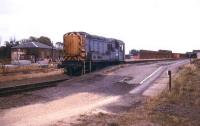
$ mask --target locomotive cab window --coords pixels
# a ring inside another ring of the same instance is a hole
[[[123,46],[125,45],[122,44],[121,43],[119,48],[122,53],[123,51]]]
[[[115,42],[115,48],[118,49],[119,49],[119,44],[116,40]]]

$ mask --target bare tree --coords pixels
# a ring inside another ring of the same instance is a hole
[[[19,45],[19,41],[16,41],[15,35],[14,37],[10,37],[9,43],[11,46],[11,47]]]

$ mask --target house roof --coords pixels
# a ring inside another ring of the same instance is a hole
[[[42,43],[36,42],[32,41],[34,42],[29,42],[23,43],[17,46],[11,48],[37,48],[48,49],[52,49],[52,47],[44,44]]]
[[[193,53],[197,53],[198,52],[199,54],[200,50],[193,50]]]

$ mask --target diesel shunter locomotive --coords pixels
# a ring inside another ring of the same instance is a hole
[[[64,61],[63,61],[61,66],[65,69],[66,73],[70,75],[79,75],[87,73],[85,72],[90,72],[96,69],[97,68],[108,65],[117,64],[125,61],[125,45],[123,41],[111,38],[107,38],[99,36],[93,35],[83,32],[70,32],[63,35],[64,43]]]

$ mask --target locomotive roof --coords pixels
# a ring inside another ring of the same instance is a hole
[[[74,33],[78,33],[85,36],[92,38],[101,39],[106,39],[111,42],[114,41],[116,41],[122,44],[124,44],[124,42],[120,40],[112,38],[108,38],[96,35],[92,35],[88,33],[84,32],[74,32]],[[73,33],[73,32],[69,32],[69,33]],[[68,33],[67,33],[67,34],[68,34]]]

